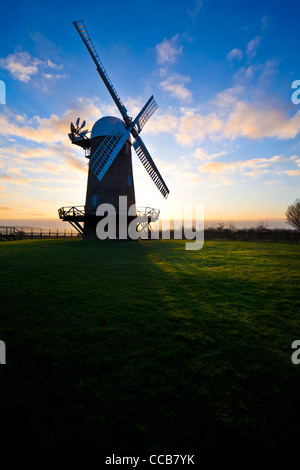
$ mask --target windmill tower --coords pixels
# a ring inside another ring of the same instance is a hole
[[[59,217],[63,220],[70,222],[86,239],[93,240],[97,239],[96,227],[100,217],[96,215],[96,210],[99,205],[105,203],[110,204],[115,208],[117,215],[120,210],[119,204],[119,196],[127,196],[127,209],[135,203],[135,197],[132,165],[131,146],[133,146],[140,160],[153,181],[163,196],[167,198],[169,191],[164,181],[139,134],[148,120],[158,107],[152,95],[148,101],[134,120],[128,116],[127,110],[112,84],[91,40],[83,21],[73,22],[96,66],[98,72],[117,107],[123,119],[111,116],[103,117],[94,123],[89,138],[87,135],[90,131],[84,130],[85,120],[81,125],[78,117],[75,126],[72,122],[69,137],[73,144],[81,146],[85,151],[85,155],[89,160],[89,168],[85,207],[59,208]],[[158,218],[158,213],[146,207],[146,211],[150,217],[154,215]],[[133,218],[128,216],[127,223]],[[131,135],[134,139],[133,145],[131,141]]]

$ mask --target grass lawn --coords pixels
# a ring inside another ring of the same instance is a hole
[[[299,291],[300,251],[298,245],[227,242],[206,242],[201,251],[185,251],[183,241],[119,242],[83,242],[79,240],[30,240],[0,243],[1,283],[0,339],[6,342],[8,364],[0,366],[0,389],[1,443],[3,448],[28,449],[94,449],[137,455],[139,451],[184,452],[196,453],[200,449],[275,448],[298,448],[300,436],[300,367],[291,362],[291,343],[300,337],[300,300]]]

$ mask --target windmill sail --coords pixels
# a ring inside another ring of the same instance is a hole
[[[83,21],[81,20],[73,23],[80,35],[85,45],[93,60],[96,65],[97,70],[105,84],[108,90],[126,123],[130,125],[131,121],[128,116],[126,107],[125,106],[115,89],[102,63],[92,42]]]
[[[116,157],[128,138],[130,133],[121,123],[117,123],[113,130],[110,134],[106,136],[92,156],[89,164],[91,169],[100,182],[105,174]]]
[[[169,190],[164,181],[157,168],[146,147],[139,135],[134,142],[133,145],[138,156],[146,170],[163,196],[167,199],[169,192]]]
[[[137,116],[133,122],[133,124],[138,134],[139,134],[146,123],[158,107],[158,106],[153,96],[153,94],[148,101]]]

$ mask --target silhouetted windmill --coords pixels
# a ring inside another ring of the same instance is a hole
[[[147,172],[163,196],[167,198],[169,190],[164,181],[139,134],[148,120],[158,107],[153,95],[148,101],[134,120],[130,117],[124,104],[115,89],[99,57],[82,20],[73,23],[82,39],[96,66],[98,72],[115,103],[123,119],[109,116],[101,118],[92,126],[90,137],[86,137],[89,131],[84,129],[85,121],[80,125],[80,119],[78,118],[75,125],[71,122],[71,131],[69,135],[71,142],[84,148],[86,157],[90,159],[85,208],[60,208],[59,213],[60,218],[68,221],[75,227],[88,239],[96,239],[96,225],[99,220],[96,216],[96,210],[99,204],[106,203],[112,204],[119,211],[119,196],[127,196],[127,208],[135,203],[135,198],[131,151],[131,135],[134,139],[133,146],[139,158]],[[84,228],[80,223],[84,221]]]

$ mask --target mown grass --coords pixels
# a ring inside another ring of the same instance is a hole
[[[7,349],[7,364],[0,366],[0,388],[1,442],[3,447],[21,449],[94,449],[117,452],[139,451],[194,452],[202,449],[273,448],[297,448],[300,436],[299,415],[300,366],[291,363],[291,343],[300,336],[299,273],[299,247],[294,245],[226,242],[207,242],[201,251],[185,251],[183,241],[119,242],[88,243],[78,240],[42,240],[0,243],[1,277],[0,339],[5,341]]]

